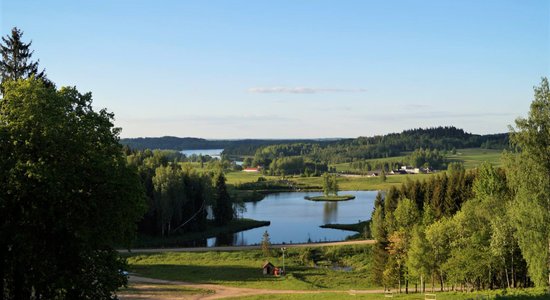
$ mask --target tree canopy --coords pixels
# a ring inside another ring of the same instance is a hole
[[[113,114],[105,110],[93,111],[91,93],[81,94],[74,88],[67,87],[57,90],[32,76],[27,79],[10,80],[4,83],[4,93],[0,103],[0,199],[0,258],[0,293],[7,299],[29,299],[33,294],[36,299],[100,299],[111,298],[118,287],[125,284],[127,279],[120,273],[125,267],[125,262],[112,247],[116,244],[127,246],[134,236],[137,222],[144,212],[144,199],[142,186],[135,170],[127,166],[118,137],[119,130],[113,126]]]

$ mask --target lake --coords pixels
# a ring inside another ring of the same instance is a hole
[[[201,155],[205,156],[207,155],[213,158],[220,159],[221,159],[221,155],[224,149],[196,149],[194,150],[182,150],[179,152],[183,154],[187,157],[189,157],[193,155]],[[241,161],[236,161],[234,162],[238,165],[240,166],[244,163]]]
[[[187,156],[188,157],[192,155],[200,155],[207,156],[205,155],[211,156],[211,157],[220,159],[221,157],[221,153],[222,153],[224,149],[197,149],[195,150],[182,150],[179,152]]]
[[[335,202],[318,202],[305,200],[304,196],[320,196],[321,192],[294,192],[269,194],[262,201],[245,203],[246,211],[238,215],[246,218],[260,220],[271,221],[271,225],[241,232],[227,236],[207,240],[207,246],[222,245],[249,245],[261,243],[263,233],[267,230],[270,236],[270,240],[272,244],[291,243],[298,243],[326,241],[341,241],[355,232],[332,229],[318,227],[325,224],[349,224],[370,219],[374,206],[374,200],[378,191],[342,191],[338,194],[351,194],[357,196],[354,200]]]

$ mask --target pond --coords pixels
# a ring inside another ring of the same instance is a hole
[[[305,200],[304,196],[320,196],[321,192],[296,192],[269,194],[262,201],[245,203],[246,210],[238,216],[257,220],[272,221],[269,226],[257,228],[222,237],[207,239],[208,246],[221,245],[249,245],[261,243],[263,234],[267,229],[272,244],[317,242],[324,241],[341,241],[355,232],[318,227],[325,224],[349,224],[370,219],[374,206],[374,200],[378,191],[342,191],[338,194],[351,194],[357,197],[353,200],[336,202],[312,201]]]

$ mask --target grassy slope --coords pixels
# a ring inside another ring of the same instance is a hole
[[[361,245],[363,246],[328,247],[324,250],[327,256],[333,257],[335,256],[342,257],[342,264],[356,267],[352,272],[336,271],[329,268],[314,268],[301,263],[300,255],[304,253],[305,249],[291,248],[287,249],[285,263],[288,276],[284,277],[263,276],[261,267],[266,260],[261,251],[252,250],[229,252],[209,252],[167,253],[143,255],[133,255],[128,258],[131,271],[146,277],[173,280],[203,283],[214,283],[232,286],[259,288],[282,289],[302,289],[306,290],[323,289],[329,289],[373,288],[369,283],[367,269],[370,259],[370,245]],[[273,248],[272,252],[275,257],[267,259],[277,266],[282,266],[281,252]]]
[[[485,149],[475,148],[470,149],[458,149],[456,155],[450,154],[446,157],[452,161],[460,161],[464,162],[465,168],[468,169],[475,168],[484,162],[488,162],[496,166],[502,166],[501,158],[502,150]]]

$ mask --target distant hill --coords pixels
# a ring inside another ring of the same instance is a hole
[[[121,139],[120,144],[128,146],[133,149],[152,149],[175,150],[219,149],[224,149],[228,152],[245,153],[254,153],[256,149],[262,146],[283,144],[296,143],[325,143],[339,140],[337,139],[283,139],[279,140],[273,139],[253,139],[231,140],[208,140],[200,138],[164,136],[165,137],[153,137],[131,138]]]
[[[224,153],[230,155],[254,155],[259,148],[276,145],[295,144],[306,144],[317,145],[312,149],[316,149],[314,156],[316,160],[329,161],[350,161],[356,159],[376,158],[397,156],[405,152],[409,152],[422,148],[429,149],[450,150],[454,148],[473,148],[504,149],[509,145],[508,133],[483,135],[469,133],[452,126],[448,127],[421,128],[406,130],[402,132],[370,137],[360,137],[352,139],[283,139],[279,140],[269,139],[216,140],[209,140],[200,138],[184,137],[183,138],[170,136],[120,139],[122,144],[134,149],[158,149],[181,150],[212,149],[224,149]]]

